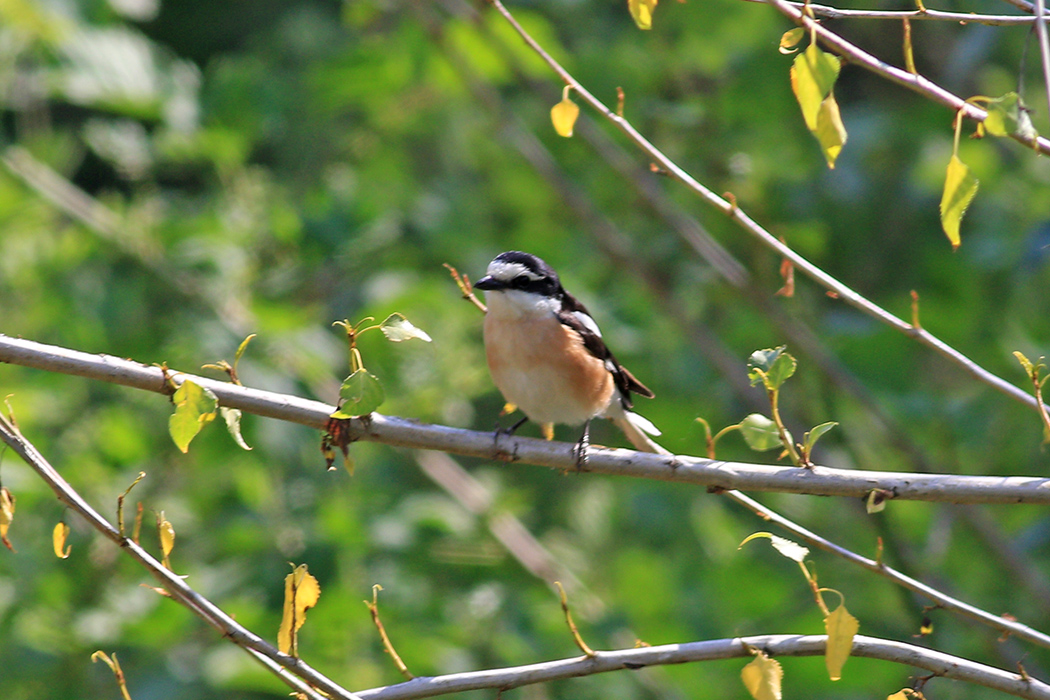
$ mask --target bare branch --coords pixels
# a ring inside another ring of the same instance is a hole
[[[1041,65],[1048,104],[1050,106],[1050,39],[1048,35],[1046,24],[1046,10],[1044,0],[1035,0],[1035,12],[1036,30],[1040,49]]]
[[[749,657],[751,648],[760,648],[773,657],[824,655],[826,636],[769,635],[676,644],[611,651],[597,651],[592,657],[582,656],[523,666],[416,679],[393,686],[357,691],[361,700],[406,700],[486,688],[505,690],[526,685],[626,669],[637,669],[649,666]],[[854,638],[852,655],[883,660],[924,669],[938,676],[973,683],[1024,698],[1050,700],[1050,686],[1036,679],[910,644],[859,635]]]
[[[360,700],[356,696],[313,669],[301,660],[279,652],[276,648],[238,623],[216,606],[187,585],[182,578],[166,568],[135,542],[125,537],[86,502],[5,416],[0,415],[0,438],[34,470],[56,494],[59,500],[80,515],[93,527],[124,550],[158,580],[168,594],[266,666],[292,688],[316,700],[323,700],[314,688],[333,698],[344,700]]]
[[[959,503],[1050,503],[1050,479],[1031,476],[1002,477],[924,474],[843,469],[816,466],[811,469],[721,461],[688,456],[665,456],[622,449],[601,448],[590,453],[586,471],[700,485],[716,490],[730,489],[768,491],[863,498],[873,490],[884,490],[897,499]],[[508,436],[495,443],[492,433],[465,430],[372,413],[367,420],[355,419],[349,422],[350,440],[367,440],[397,446],[437,450],[458,454],[569,470],[577,468],[571,444]],[[0,335],[0,361],[101,380],[166,394],[170,391],[163,369],[105,355],[94,355]],[[324,403],[287,395],[268,392],[168,370],[167,377],[177,385],[187,378],[214,392],[222,405],[323,430],[335,408]]]
[[[816,16],[831,19],[871,19],[948,21],[964,24],[980,24],[994,26],[1031,25],[1036,21],[1035,17],[1016,15],[989,15],[973,13],[952,12],[928,9],[922,10],[898,11],[850,9],[842,9],[830,6],[810,3],[808,6]],[[806,5],[801,2],[787,2],[800,10]],[[748,2],[765,3],[767,0],[744,0]]]

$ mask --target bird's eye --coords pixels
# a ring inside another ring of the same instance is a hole
[[[512,280],[511,285],[515,288],[519,289],[523,289],[527,287],[530,283],[530,279],[525,275],[519,275]]]

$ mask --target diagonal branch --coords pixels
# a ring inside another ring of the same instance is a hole
[[[168,569],[132,540],[126,537],[89,505],[7,418],[0,414],[0,440],[12,448],[48,485],[56,494],[61,502],[80,515],[95,529],[126,551],[155,577],[172,598],[182,604],[259,661],[293,689],[315,700],[322,700],[319,690],[329,697],[344,700],[361,700],[356,696],[313,669],[300,659],[279,652],[276,648],[235,621],[224,612],[185,583],[183,579]]]
[[[784,517],[739,491],[730,490],[723,493],[726,497],[752,511],[760,517],[772,522],[808,543],[823,550],[885,577],[904,588],[919,594],[935,602],[937,606],[956,613],[1044,647],[1050,647],[1050,636],[1015,620],[995,615],[950,596],[926,584],[877,561],[870,559],[838,545]]]
[[[407,700],[487,688],[505,690],[526,685],[626,669],[634,670],[650,666],[749,657],[752,649],[759,648],[776,657],[824,655],[826,635],[767,635],[715,640],[610,651],[597,651],[592,657],[582,656],[523,666],[420,678],[397,685],[358,691],[361,700]],[[882,660],[923,669],[937,676],[972,683],[1031,700],[1050,700],[1050,686],[1039,680],[907,643],[858,635],[854,638],[852,656]]]

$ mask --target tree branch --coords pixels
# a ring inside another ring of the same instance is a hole
[[[344,700],[361,700],[356,696],[313,669],[300,659],[281,653],[272,645],[235,621],[219,608],[187,585],[182,578],[166,568],[134,541],[124,536],[102,516],[90,506],[5,416],[0,415],[0,439],[9,446],[43,479],[65,505],[80,515],[93,527],[124,550],[158,580],[169,595],[250,654],[296,691],[304,693],[314,700],[324,700],[315,688],[329,697]]]
[[[811,469],[721,461],[688,456],[665,456],[622,449],[594,448],[588,458],[587,471],[606,474],[701,485],[713,490],[735,489],[863,498],[877,488],[899,499],[959,503],[1050,503],[1050,479],[1031,476],[1002,477],[922,474],[839,469],[817,466]],[[100,380],[165,394],[170,393],[169,380],[177,385],[188,378],[214,392],[222,405],[323,430],[335,408],[321,402],[244,387],[104,355],[95,355],[0,335],[0,361]],[[500,437],[498,444],[492,434],[431,424],[373,413],[366,418],[350,420],[349,439],[373,441],[396,446],[437,450],[464,455],[569,470],[577,469],[570,444],[518,437]]]
[[[397,685],[358,691],[361,700],[409,700],[485,688],[505,690],[526,685],[626,669],[634,670],[650,666],[746,657],[752,656],[749,647],[762,649],[774,657],[824,655],[826,636],[767,635],[598,652],[592,657],[583,656],[523,666],[420,678]],[[1036,679],[910,644],[859,635],[854,638],[852,655],[917,667],[946,678],[968,682],[1032,700],[1050,700],[1050,686]]]
[[[825,5],[811,3],[807,5],[816,16],[831,19],[882,19],[920,21],[949,21],[964,24],[972,23],[995,26],[1031,25],[1036,21],[1036,17],[1019,15],[992,15],[934,10],[932,9],[901,11],[849,9],[842,9]],[[801,11],[806,3],[790,1],[787,3]],[[766,3],[766,0],[744,0],[748,2]]]
[[[765,519],[776,524],[807,543],[880,575],[903,587],[927,598],[943,609],[949,610],[1009,634],[1044,647],[1050,647],[1050,636],[1015,620],[995,615],[950,596],[918,580],[908,576],[886,565],[858,554],[832,542],[786,518],[739,491],[731,490],[722,494]]]

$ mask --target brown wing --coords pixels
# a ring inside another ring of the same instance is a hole
[[[581,321],[577,315],[581,313],[590,316],[585,306],[562,289],[562,310],[556,315],[560,322],[580,334],[585,348],[593,355],[603,361],[613,377],[624,408],[629,410],[633,405],[630,394],[634,393],[647,398],[653,398],[655,394],[632,375],[629,371],[618,362],[601,337]]]

